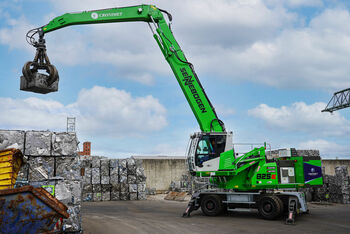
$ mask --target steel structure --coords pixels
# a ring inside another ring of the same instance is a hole
[[[334,93],[333,97],[331,99],[324,110],[321,111],[323,112],[328,112],[333,113],[331,112],[349,107],[350,107],[350,88],[348,88]]]

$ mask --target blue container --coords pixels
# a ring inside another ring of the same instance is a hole
[[[24,186],[24,187],[12,189],[0,190],[0,233],[34,233],[41,233],[53,231],[56,227],[57,221],[61,218],[68,218],[67,207],[55,198],[43,188],[35,188],[31,186]]]

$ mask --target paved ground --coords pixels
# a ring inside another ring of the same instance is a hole
[[[217,234],[224,233],[350,233],[350,205],[319,205],[313,204],[309,205],[310,213],[297,217],[297,221],[296,225],[285,225],[283,220],[267,221],[258,217],[257,213],[251,212],[233,212],[217,217],[208,217],[203,215],[200,210],[193,212],[191,218],[182,218],[181,215],[188,203],[186,202],[147,200],[148,201],[124,201],[89,203],[84,203],[82,207],[84,233],[91,234],[101,233],[105,234],[114,233],[213,233]]]

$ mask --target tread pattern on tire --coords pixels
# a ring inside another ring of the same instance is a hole
[[[261,197],[259,200],[258,209],[260,216],[262,216],[264,219],[273,220],[281,216],[283,212],[283,203],[280,198],[274,195],[268,195]],[[267,199],[269,199],[273,201],[275,209],[275,211],[274,211],[269,214],[265,213],[262,208],[262,202]]]

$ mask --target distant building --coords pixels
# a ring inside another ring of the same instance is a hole
[[[78,151],[78,155],[92,156],[91,155],[91,142],[84,142],[83,145],[83,151],[79,152]]]

